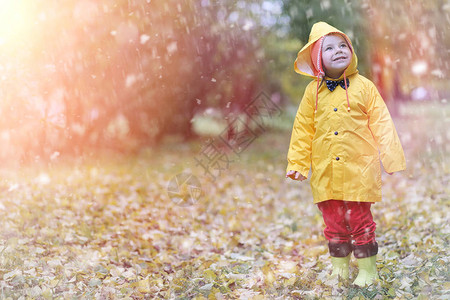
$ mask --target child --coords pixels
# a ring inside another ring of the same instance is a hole
[[[356,55],[347,35],[324,22],[318,22],[312,28],[308,43],[299,52],[294,65],[296,72],[314,79],[306,88],[295,119],[288,154],[287,177],[302,181],[306,179],[311,166],[312,175],[310,182],[314,200],[322,214],[326,226],[324,234],[328,242],[333,269],[332,274],[348,279],[349,275],[349,262],[352,251],[356,257],[359,269],[359,274],[353,283],[359,286],[371,285],[378,277],[376,267],[376,255],[378,251],[378,245],[375,239],[376,224],[372,218],[370,208],[372,203],[381,201],[381,175],[380,158],[386,172],[390,174],[405,169],[405,160],[403,150],[390,115],[383,100],[372,82],[358,73]]]

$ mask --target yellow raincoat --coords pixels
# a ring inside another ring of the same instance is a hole
[[[331,93],[324,83],[317,90],[317,73],[311,59],[311,49],[314,43],[322,37],[330,33],[341,33],[347,40],[352,50],[353,48],[348,37],[337,29],[323,22],[319,22],[313,26],[308,43],[299,51],[295,66],[295,71],[300,74],[309,76],[315,79],[307,86],[299,107],[294,123],[288,155],[288,163],[287,170],[297,171],[307,178],[311,167],[312,174],[310,182],[315,203],[332,199],[339,200],[367,202],[376,202],[381,201],[381,173],[380,158],[385,170],[389,173],[404,170],[406,166],[403,150],[392,120],[387,108],[377,89],[372,82],[358,73],[357,66],[357,58],[354,50],[351,62],[345,73],[350,82],[347,90],[348,94],[348,103],[345,89],[339,86]],[[317,112],[315,114],[316,98],[318,92]],[[349,102],[350,111],[346,110]]]

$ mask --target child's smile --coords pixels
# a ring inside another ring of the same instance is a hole
[[[334,35],[327,35],[324,39],[322,46],[322,60],[326,75],[332,78],[339,78],[347,67],[349,66],[352,57],[352,53],[346,41],[341,35],[336,34]]]

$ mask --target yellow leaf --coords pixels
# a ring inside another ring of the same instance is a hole
[[[3,280],[7,281],[12,279],[18,275],[22,274],[23,273],[19,270],[16,270],[9,272],[3,275]]]
[[[325,254],[328,250],[325,246],[321,245],[319,246],[306,248],[304,251],[304,255],[308,257],[317,257],[317,256]]]
[[[210,293],[208,297],[208,300],[221,300],[225,299],[224,295],[221,293],[219,289],[215,288],[213,288]]]
[[[269,284],[273,284],[274,281],[275,283],[276,278],[273,272],[271,271],[269,271],[263,275],[265,275],[265,281]]]
[[[60,281],[59,279],[52,279],[50,282],[50,287],[54,288],[55,287],[57,286]]]
[[[122,274],[124,270],[123,268],[119,268],[115,266],[112,266],[110,270],[109,269],[110,274],[114,277],[118,277]]]
[[[51,290],[48,288],[47,287],[44,291],[43,289],[42,296],[45,299],[53,299],[53,295]]]
[[[214,281],[216,278],[217,277],[213,270],[209,269],[208,269],[204,271],[204,276],[207,281]]]
[[[396,293],[394,288],[390,288],[388,291],[388,293],[390,296],[395,297],[396,295]]]
[[[281,261],[279,264],[278,268],[280,272],[287,273],[294,273],[298,271],[298,269],[297,262],[293,261]]]
[[[150,293],[151,291],[151,286],[149,278],[138,281],[138,291],[142,293]]]
[[[213,288],[209,294],[207,299],[210,300],[217,300],[216,293],[217,293],[217,289],[215,289]]]
[[[294,276],[289,279],[285,281],[285,285],[288,286],[294,285],[294,284],[296,281],[296,277]]]
[[[431,284],[429,277],[429,273],[425,271],[423,273],[422,271],[419,275],[420,278],[426,282],[426,283]]]

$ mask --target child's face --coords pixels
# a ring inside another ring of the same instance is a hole
[[[328,77],[333,78],[339,78],[350,63],[352,58],[352,53],[346,41],[340,34],[334,34],[325,36],[322,45],[322,61],[325,73]]]

